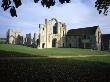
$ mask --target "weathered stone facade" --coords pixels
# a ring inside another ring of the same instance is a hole
[[[24,38],[21,36],[20,37],[20,32],[16,32],[12,30],[9,29],[7,33],[7,37],[8,43],[13,44],[21,44],[23,43],[28,46],[31,46],[39,48],[51,48],[58,47],[56,48],[60,47],[77,48],[88,48],[101,50],[101,40],[102,42],[101,37],[101,31],[99,26],[88,27],[84,28],[73,29],[67,30],[66,24],[58,21],[54,18],[50,19],[52,20],[45,19],[45,23],[43,24],[39,24],[39,34],[34,33],[34,37],[32,39],[31,34],[32,33],[26,34],[26,38],[22,39]],[[104,40],[103,43],[105,42]]]
[[[38,36],[35,32],[34,34],[33,41],[34,42],[32,43],[37,45],[37,42]]]
[[[52,20],[45,19],[45,24],[40,24],[39,27],[40,32],[39,35],[39,41],[40,43],[39,48],[45,48],[60,47],[66,47],[65,41],[66,41],[65,37],[66,33],[67,32],[65,23],[58,22],[55,18],[50,19]],[[54,25],[52,26],[53,21],[55,21]]]
[[[12,44],[23,44],[23,36],[20,36],[20,32],[18,32],[12,29],[8,29],[7,36],[7,43]]]
[[[27,34],[26,33],[25,44],[25,45],[30,46],[32,44],[32,40],[31,33]]]
[[[80,48],[89,48],[101,50],[101,31],[99,27],[100,26],[95,26],[91,27],[82,28],[74,29],[70,29],[67,33],[66,38],[67,42],[66,40],[66,45],[67,47]]]
[[[67,27],[66,27],[65,23],[59,22],[54,18],[50,20],[46,19],[45,18],[45,22],[44,24],[40,24],[39,27],[39,48],[45,48],[60,47],[69,47],[73,48],[71,47],[76,48],[91,48],[100,50],[101,48],[101,31],[99,27],[99,26],[88,27],[84,28],[75,29],[71,29],[67,31]],[[53,21],[55,21],[54,25],[52,26]]]
[[[102,50],[110,50],[110,34],[102,34],[101,39],[102,37]]]

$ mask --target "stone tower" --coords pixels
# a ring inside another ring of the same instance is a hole
[[[39,43],[39,48],[45,48],[60,47],[65,47],[66,45],[65,34],[66,36],[66,27],[65,23],[59,22],[54,18],[50,19],[52,20],[45,19],[45,24],[39,24],[39,39],[40,45]]]
[[[26,42],[25,42],[27,46],[30,46],[32,44],[32,40],[31,33],[27,34],[26,35]]]

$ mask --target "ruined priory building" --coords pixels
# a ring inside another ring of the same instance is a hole
[[[101,31],[99,26],[88,27],[84,28],[73,29],[67,30],[67,27],[65,23],[61,22],[60,23],[57,19],[53,18],[49,20],[47,19],[46,18],[44,24],[39,24],[39,31],[38,38],[36,34],[34,34],[34,38],[32,40],[31,34],[26,34],[26,37],[24,42],[23,42],[23,38],[24,37],[20,36],[20,32],[17,32],[13,30],[9,29],[7,33],[7,42],[11,44],[23,44],[23,43],[27,45],[31,46],[33,41],[33,43],[37,46],[37,48],[43,49],[41,48],[53,48],[57,47],[56,48],[60,47],[71,48],[87,48],[96,49],[100,50],[101,48],[102,41],[104,45],[105,44],[104,41],[106,40],[102,39],[101,41],[102,36],[101,38]],[[108,42],[107,44],[109,43],[109,39],[108,38]]]
[[[16,31],[12,29],[8,29],[7,34],[7,43],[12,44],[23,44],[23,36],[21,36],[20,32]]]
[[[95,26],[91,27],[81,28],[75,29],[71,29],[67,32],[66,39],[66,45],[67,47],[82,48],[89,48],[96,49],[100,50],[101,48],[101,31],[99,27],[100,26]]]
[[[58,21],[54,18],[50,19],[52,20],[45,19],[45,23],[44,24],[40,24],[39,27],[39,44],[38,48],[46,48],[61,47],[77,48],[89,48],[96,49],[100,50],[101,48],[101,31],[99,27],[99,26],[88,27],[84,28],[73,29],[67,30],[67,28],[65,24],[65,23],[60,22]],[[54,20],[55,22],[53,25]]]
[[[52,20],[45,19],[45,23],[44,24],[40,24],[39,27],[40,32],[39,33],[39,40],[40,44],[39,42],[39,48],[45,48],[60,47],[66,47],[66,46],[65,42],[66,44],[65,40],[66,42],[65,38],[66,40],[65,36],[67,32],[65,23],[58,22],[55,18],[50,19]],[[55,22],[54,24],[52,23]]]

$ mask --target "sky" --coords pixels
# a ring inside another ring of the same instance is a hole
[[[30,33],[37,33],[38,35],[39,31],[39,24],[40,24],[44,23],[45,19],[46,18],[50,19],[52,18],[56,18],[59,22],[63,22],[66,23],[68,31],[70,29],[82,28],[86,27],[90,27],[94,26],[99,25],[103,34],[107,34],[110,33],[110,13],[109,11],[107,16],[102,15],[104,14],[99,15],[98,12],[94,6],[95,4],[95,0],[71,0],[71,3],[60,4],[57,0],[56,5],[50,8],[43,7],[40,2],[38,3],[34,3],[33,1],[35,0],[22,0],[22,5],[18,8],[17,9],[17,13],[18,17],[11,17],[9,10],[5,11],[4,12],[2,7],[0,7],[0,38],[6,37],[6,33],[9,28],[12,29],[16,30],[21,32],[21,36],[22,34],[25,38],[25,34]],[[0,0],[0,6],[2,1],[3,0]]]

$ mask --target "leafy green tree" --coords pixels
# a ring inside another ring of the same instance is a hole
[[[2,3],[1,8],[2,6],[5,12],[7,9],[10,9],[10,13],[12,17],[16,16],[17,18],[16,8],[17,8],[22,5],[22,1],[20,0],[2,0]],[[95,6],[99,13],[100,15],[102,13],[106,16],[108,12],[108,9],[110,5],[110,0],[96,0],[95,5]],[[42,6],[44,7],[45,6],[49,8],[52,6],[54,6],[56,2],[55,1],[57,0],[34,0],[35,3],[38,3],[40,1]],[[60,0],[58,1],[62,4],[65,3],[69,3],[72,1],[68,0]],[[14,5],[11,5],[12,2]]]

